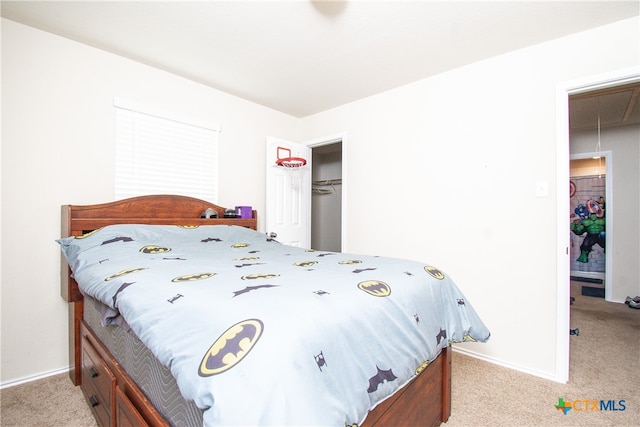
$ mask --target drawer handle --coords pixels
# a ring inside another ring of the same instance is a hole
[[[97,377],[98,375],[98,373],[93,366],[89,370],[90,377],[93,378]]]
[[[99,402],[95,395],[91,395],[89,399],[89,404],[90,402],[91,407],[95,407],[99,405]]]

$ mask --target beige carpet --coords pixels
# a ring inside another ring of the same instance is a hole
[[[74,387],[67,373],[36,381],[0,390],[0,426],[72,427],[97,426],[92,414],[79,387]]]
[[[571,294],[577,298],[572,307],[571,328],[579,328],[580,336],[571,336],[571,357],[570,380],[568,384],[560,384],[488,363],[454,352],[452,386],[452,415],[445,427],[474,426],[640,426],[640,310],[631,309],[625,305],[606,302],[602,299],[580,295],[580,283],[573,282]],[[4,389],[0,393],[1,404],[0,426],[64,426],[75,427],[96,425],[79,388],[73,387],[67,375],[63,374],[26,384]],[[621,409],[618,400],[625,400],[626,409],[622,411],[570,411],[565,415],[554,407],[561,396],[565,401],[586,400],[615,400],[617,409]]]
[[[640,310],[632,309],[623,304],[609,303],[600,298],[582,296],[580,290],[583,283],[572,282],[572,294],[576,299],[571,308],[571,329],[579,328],[580,336],[570,336],[570,378],[568,384],[560,384],[477,360],[455,353],[453,358],[452,397],[452,415],[446,427],[472,426],[640,426]],[[565,415],[554,407],[561,396],[565,401],[584,400],[625,400],[626,409],[622,411],[579,411],[571,410]]]

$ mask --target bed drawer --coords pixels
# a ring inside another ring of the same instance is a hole
[[[118,386],[116,389],[116,423],[118,427],[146,427],[149,425],[141,415],[123,391]]]
[[[448,419],[450,412],[450,385],[449,374],[451,366],[451,349],[447,348],[433,361],[410,383],[375,408],[376,413],[375,420],[366,419],[368,427],[401,426],[439,426]],[[406,400],[405,410],[401,412],[390,410],[394,403],[402,398]],[[436,407],[437,411],[430,407]]]
[[[114,393],[116,382],[116,378],[108,368],[91,343],[83,336],[82,343],[82,382],[81,387],[90,406],[98,422],[102,426],[110,426],[112,419],[112,409],[115,398]]]

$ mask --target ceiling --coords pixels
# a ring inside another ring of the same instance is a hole
[[[397,1],[352,0],[346,1],[317,0],[259,1],[1,1],[1,13],[3,17],[108,51],[176,74],[296,117],[303,117],[388,90],[483,59],[624,19],[640,15],[640,2],[635,1]],[[594,101],[582,98],[576,105],[584,111]],[[637,120],[638,109],[631,115]]]
[[[640,81],[632,84],[628,84],[591,92],[570,96],[569,100],[570,122],[570,127],[572,131],[590,130],[597,129],[599,124],[601,129],[606,128],[640,123]]]

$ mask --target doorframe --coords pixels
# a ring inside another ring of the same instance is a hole
[[[606,229],[611,230],[611,232],[607,233],[605,239],[605,244],[610,250],[605,250],[605,276],[604,280],[605,294],[605,300],[611,302],[614,284],[613,279],[613,250],[611,250],[613,246],[614,236],[612,232],[615,216],[614,211],[613,174],[612,168],[613,164],[611,151],[603,151],[599,152],[590,152],[570,154],[570,160],[589,159],[597,156],[604,157],[605,161],[605,169],[606,219]]]
[[[341,252],[347,252],[347,222],[346,218],[347,212],[347,194],[348,190],[347,177],[347,152],[346,148],[347,144],[347,132],[343,132],[337,134],[316,138],[312,140],[302,143],[312,149],[321,146],[342,142],[341,155],[341,170],[342,186],[341,209]],[[314,219],[309,220],[309,235],[311,235],[311,223]],[[311,213],[311,206],[309,206],[309,210]],[[311,171],[311,177],[313,172]]]
[[[570,273],[569,256],[570,232],[568,219],[570,214],[567,192],[569,177],[569,96],[576,94],[619,85],[640,80],[640,66],[611,71],[605,74],[584,77],[576,80],[561,82],[556,86],[556,207],[557,214],[556,221],[557,244],[556,253],[557,276],[556,281],[556,315],[557,321],[556,344],[556,378],[558,382],[566,383],[569,378],[570,352],[570,296],[569,279]]]

